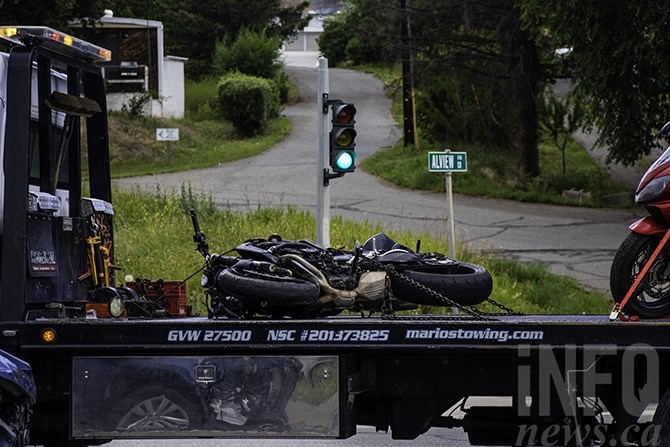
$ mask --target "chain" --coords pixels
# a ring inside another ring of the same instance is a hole
[[[441,294],[435,290],[426,286],[403,274],[398,271],[390,264],[385,265],[370,259],[365,260],[371,263],[375,267],[386,271],[389,276],[394,276],[410,284],[420,290],[434,297],[448,306],[463,312],[470,316],[454,317],[448,317],[451,319],[469,319],[473,318],[479,320],[495,320],[476,309],[464,306]],[[390,279],[387,279],[387,285],[389,292],[385,298],[389,304],[382,303],[382,311],[386,308],[390,307],[391,294],[390,289]],[[390,318],[398,318],[394,313]],[[383,316],[390,317],[384,311]],[[434,317],[429,317],[425,319],[438,319]]]
[[[410,284],[416,288],[434,297],[448,306],[459,310],[470,316],[463,316],[458,319],[466,319],[473,318],[477,320],[495,320],[487,316],[475,308],[469,308],[458,303],[433,289],[428,287],[405,275],[397,271],[394,267],[389,265],[386,270],[389,274],[397,277]]]
[[[385,292],[382,299],[382,303],[381,310],[383,318],[391,319],[395,319],[397,317],[393,309],[392,302],[394,296],[392,290],[390,277],[386,274],[385,281]]]
[[[108,245],[111,241],[111,230],[108,222],[104,215],[100,214],[94,214],[90,216],[90,226],[91,230],[95,235],[100,237],[104,245]]]
[[[521,312],[515,311],[514,310],[491,298],[487,298],[486,302],[502,310],[504,312],[496,314],[490,313],[485,313],[488,315],[513,315],[518,316],[525,315]]]
[[[465,320],[473,318],[479,320],[494,320],[493,316],[514,315],[525,315],[516,311],[491,298],[487,298],[486,302],[495,307],[503,311],[499,313],[484,312],[472,306],[464,306],[456,302],[433,289],[428,287],[401,273],[390,264],[385,265],[371,259],[367,259],[372,265],[387,272],[388,275],[386,284],[387,292],[382,303],[382,313],[385,318],[399,318],[393,311],[391,303],[393,296],[390,281],[390,274],[410,284],[420,290],[434,297],[446,305],[464,312],[468,316],[422,316],[421,319],[446,319]]]

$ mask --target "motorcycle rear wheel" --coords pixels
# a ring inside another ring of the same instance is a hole
[[[317,303],[320,295],[319,286],[311,282],[297,278],[275,277],[268,275],[242,275],[231,269],[226,269],[217,274],[216,280],[220,288],[226,292],[238,298],[242,303],[253,308],[284,308],[309,306]]]
[[[631,233],[624,240],[617,251],[613,260],[610,275],[610,289],[615,302],[621,302],[636,279],[647,261],[659,243],[660,239],[654,236]],[[670,279],[665,275],[670,258],[667,252],[662,252],[652,265],[638,288],[623,309],[627,314],[646,318],[661,318],[670,314]]]

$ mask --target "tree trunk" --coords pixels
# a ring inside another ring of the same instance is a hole
[[[512,91],[517,104],[518,129],[517,140],[518,156],[517,167],[519,174],[523,177],[528,178],[537,177],[540,173],[538,139],[538,99],[540,84],[540,74],[537,48],[526,31],[521,29],[518,25],[518,17],[514,18],[517,25],[511,41],[511,58],[512,68],[511,73]]]

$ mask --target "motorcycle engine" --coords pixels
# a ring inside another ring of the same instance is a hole
[[[352,275],[344,273],[337,273],[323,272],[329,284],[333,287],[342,290],[352,290],[356,287],[356,283],[355,279]]]

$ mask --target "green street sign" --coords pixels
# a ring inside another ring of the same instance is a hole
[[[467,172],[467,152],[457,152],[445,151],[443,152],[428,152],[428,168],[429,172]]]

